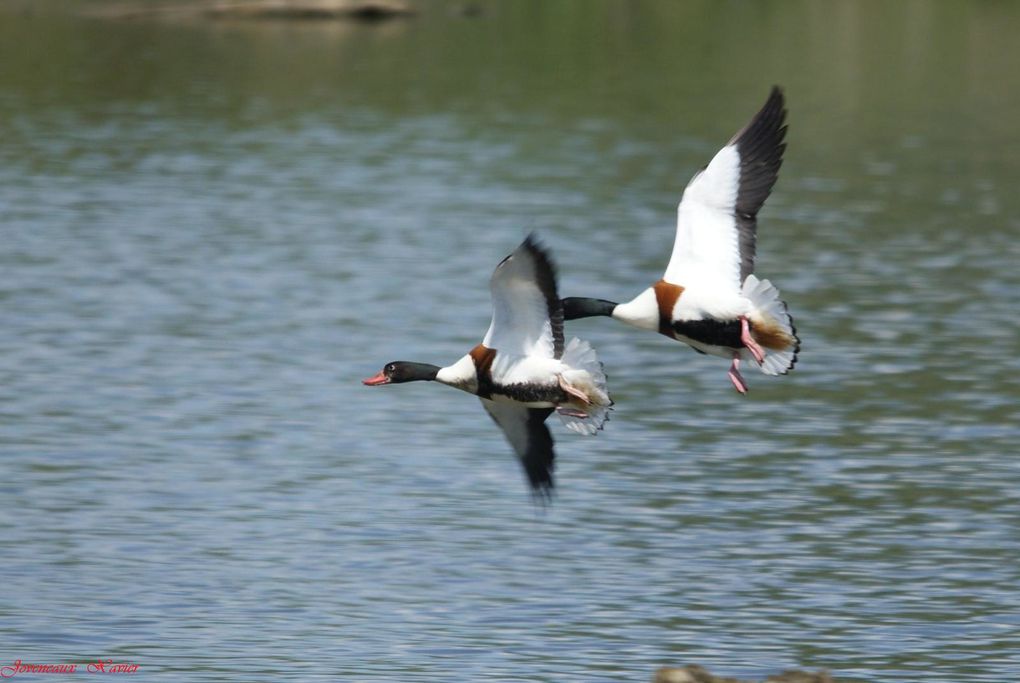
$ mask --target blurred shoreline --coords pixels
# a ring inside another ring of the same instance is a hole
[[[399,0],[208,0],[203,2],[164,5],[145,3],[117,4],[90,10],[89,15],[112,19],[134,19],[157,18],[192,19],[256,20],[335,20],[339,19],[373,21],[413,16],[416,10],[410,3]]]

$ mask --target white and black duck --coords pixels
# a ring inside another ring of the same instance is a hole
[[[611,402],[601,364],[590,344],[575,338],[564,345],[563,312],[557,289],[555,269],[549,253],[531,235],[496,267],[490,282],[493,310],[492,322],[482,342],[456,362],[445,367],[422,363],[403,361],[389,362],[378,374],[362,382],[371,386],[418,381],[436,381],[478,396],[486,410],[504,432],[522,464],[533,492],[548,498],[554,485],[554,442],[544,420],[555,411],[570,430],[583,434],[595,434],[608,418]]]
[[[597,316],[611,317],[631,325],[657,332],[692,346],[697,351],[730,359],[729,379],[740,393],[746,393],[748,386],[738,370],[741,360],[755,362],[766,375],[786,374],[795,364],[800,345],[791,316],[776,287],[754,275],[757,215],[776,182],[785,149],[785,111],[782,91],[775,86],[764,106],[742,130],[687,184],[678,207],[677,229],[671,258],[662,278],[629,302],[622,303],[590,298],[564,298],[565,320]]]

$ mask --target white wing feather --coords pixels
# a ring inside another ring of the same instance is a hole
[[[740,268],[741,262],[739,233],[735,212],[740,179],[740,157],[736,145],[732,144],[721,149],[704,170],[694,176],[685,189],[678,207],[677,229],[673,251],[663,279],[671,283],[683,286],[688,282],[707,279],[715,280],[735,293],[740,292]]]
[[[549,301],[539,286],[537,262],[527,240],[495,268],[490,284],[493,308],[492,321],[482,343],[487,347],[512,356],[534,356],[553,358],[555,353],[555,342],[554,329],[549,313]]]

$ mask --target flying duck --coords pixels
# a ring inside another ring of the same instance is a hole
[[[377,375],[362,381],[370,386],[419,381],[436,381],[478,396],[484,408],[503,431],[519,458],[533,492],[546,500],[553,490],[554,442],[544,421],[555,411],[568,429],[583,434],[594,434],[604,426],[611,404],[601,363],[591,345],[576,338],[564,345],[562,304],[557,292],[555,268],[550,256],[531,235],[496,267],[490,282],[493,310],[492,321],[482,342],[453,364],[442,368],[431,364],[402,361],[389,362]]]
[[[678,207],[677,229],[671,258],[662,279],[625,304],[590,298],[567,298],[563,301],[565,320],[597,316],[611,317],[637,327],[658,332],[689,345],[699,352],[731,359],[728,376],[738,392],[746,394],[748,387],[739,370],[741,360],[754,361],[766,375],[786,374],[796,363],[800,342],[785,302],[779,299],[779,291],[767,280],[760,280],[753,274],[756,242],[756,217],[777,179],[785,146],[785,111],[782,91],[774,86],[762,110],[687,184]]]

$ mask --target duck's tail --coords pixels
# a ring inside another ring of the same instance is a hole
[[[765,357],[760,367],[763,373],[769,375],[787,374],[795,365],[800,347],[800,340],[796,333],[796,329],[785,302],[781,300],[779,290],[767,280],[760,280],[751,273],[744,281],[742,293],[752,304],[755,310],[751,317],[751,332],[753,337],[765,351]],[[750,352],[745,349],[741,355],[746,360],[752,360]]]
[[[570,387],[583,393],[587,399],[587,403],[576,400],[556,411],[567,428],[580,434],[592,435],[602,428],[608,418],[613,402],[608,392],[606,377],[601,363],[595,351],[588,342],[573,337],[566,347],[560,360],[567,369],[561,373],[562,378]]]

